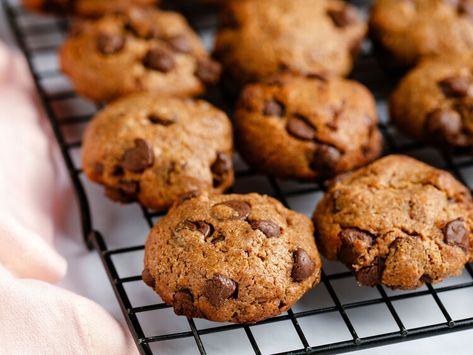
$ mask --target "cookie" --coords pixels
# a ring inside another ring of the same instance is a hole
[[[468,49],[473,49],[473,1],[469,0],[377,0],[372,9],[369,23],[371,36],[381,50],[384,61],[388,61],[389,66],[402,68],[412,66],[422,57],[447,53],[461,53]]]
[[[92,180],[105,186],[106,195],[113,200],[124,203],[138,201],[144,206],[161,211],[168,208],[184,194],[197,191],[207,191],[211,193],[221,193],[233,184],[232,145],[232,130],[230,121],[225,114],[206,102],[189,99],[167,98],[160,95],[149,94],[136,94],[116,101],[97,114],[85,131],[82,148],[83,168],[86,175]]]
[[[71,14],[87,17],[98,17],[108,13],[123,11],[132,6],[140,6],[147,7],[159,3],[159,0],[22,0],[23,6],[31,10],[42,12],[58,14],[58,15]]]
[[[382,149],[382,137],[377,126],[378,119],[374,99],[369,91],[359,83],[341,78],[315,76],[305,77],[288,74],[277,74],[264,82],[247,85],[243,91],[236,110],[235,121],[239,149],[247,162],[254,168],[264,173],[284,178],[292,178],[302,180],[323,179],[365,164],[379,156]]]
[[[279,71],[289,71],[306,74],[317,73],[332,73],[345,76],[352,70],[354,56],[360,48],[361,42],[367,30],[366,24],[360,19],[356,8],[342,1],[334,0],[300,0],[296,1],[278,0],[242,0],[229,3],[226,10],[222,16],[221,25],[216,38],[215,55],[224,65],[226,79],[234,85],[257,81]]]
[[[454,152],[472,152],[473,142],[473,60],[471,55],[465,54],[425,60],[410,72],[400,83],[392,95],[390,102],[390,112],[392,120],[401,131],[418,140],[432,143],[441,148],[449,148]]]
[[[469,190],[447,172],[432,167],[407,156],[392,155],[383,158],[337,181],[329,188],[314,213],[315,234],[320,251],[330,260],[338,259],[354,271],[358,284],[365,286],[373,286],[383,284],[391,288],[412,289],[419,287],[425,282],[436,283],[450,276],[460,275],[465,263],[472,260],[473,240],[473,202]]]
[[[253,193],[246,195],[231,195],[209,196],[205,194],[185,200],[171,208],[167,215],[158,221],[150,233],[145,246],[143,280],[158,293],[166,304],[172,305],[176,314],[191,317],[199,317],[221,322],[252,323],[286,312],[307,291],[320,281],[321,263],[313,236],[313,225],[307,217],[287,209],[275,199]]]
[[[204,92],[206,86],[217,82],[220,74],[220,65],[210,59],[201,42],[182,16],[176,13],[156,10],[145,10],[133,8],[122,15],[108,15],[95,21],[90,21],[78,27],[66,41],[60,52],[60,60],[62,69],[71,79],[78,93],[95,101],[109,101],[125,94],[144,91],[184,97],[198,95]]]

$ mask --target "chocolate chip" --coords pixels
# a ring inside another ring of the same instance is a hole
[[[232,168],[232,159],[230,155],[222,152],[218,152],[216,159],[211,166],[211,170],[213,174],[213,186],[216,187],[220,186],[225,180]]]
[[[263,115],[268,116],[276,116],[280,117],[283,116],[284,112],[284,105],[280,102],[276,100],[267,101],[263,109]]]
[[[221,72],[221,68],[220,64],[212,60],[208,59],[209,60],[197,60],[195,74],[204,84],[208,85],[212,85],[217,83],[220,77]]]
[[[149,50],[146,54],[143,60],[144,67],[165,73],[169,72],[175,67],[176,63],[173,54],[170,50],[163,48],[156,47]]]
[[[143,139],[139,138],[134,141],[136,147],[126,150],[123,156],[121,164],[124,168],[132,172],[141,172],[147,168],[153,165],[154,161],[154,154],[151,145]]]
[[[142,271],[142,280],[143,280],[145,284],[154,289],[155,287],[155,280],[147,268]]]
[[[185,220],[178,224],[176,228],[176,232],[178,232],[184,229],[187,229],[191,231],[197,231],[199,232],[206,238],[212,235],[214,231],[214,227],[210,224],[206,222],[202,221],[193,221]]]
[[[463,218],[458,218],[454,220],[447,223],[443,230],[445,242],[449,245],[457,246],[461,248],[466,251],[468,251],[470,246],[469,237],[469,233]]]
[[[281,233],[281,228],[275,223],[271,221],[267,220],[257,220],[249,222],[253,230],[260,230],[266,237],[271,238],[279,237]]]
[[[202,317],[202,313],[198,310],[194,304],[194,298],[191,292],[186,289],[176,291],[173,296],[173,301],[172,303],[174,311],[176,315],[182,315],[186,316],[190,318],[195,317]]]
[[[125,37],[121,33],[109,32],[100,32],[97,37],[97,50],[103,54],[113,54],[117,53],[122,50],[125,44]]]
[[[342,28],[349,26],[358,22],[359,18],[357,11],[354,7],[347,5],[340,9],[330,9],[326,12],[330,17],[336,26]]]
[[[151,114],[147,116],[151,123],[165,126],[169,126],[176,123],[177,119],[173,116],[171,116],[165,117],[159,114],[155,113],[151,113]]]
[[[217,219],[224,219],[221,217],[228,217],[228,219],[236,219],[245,220],[249,215],[251,211],[251,206],[247,202],[238,200],[230,200],[214,205],[213,210],[217,209],[221,207],[228,207],[233,210],[231,215],[226,215],[218,213],[214,213]]]
[[[376,258],[373,263],[374,264],[363,268],[354,273],[357,281],[360,285],[365,286],[373,287],[380,283],[382,277],[383,269],[383,262],[378,258]]]
[[[140,188],[139,183],[134,181],[120,181],[116,187],[112,187],[108,186],[105,190],[106,195],[111,199],[118,202],[124,203],[128,203],[136,201]]]
[[[196,190],[192,190],[194,191],[190,191],[183,194],[178,197],[177,202],[178,205],[182,204],[183,202],[194,198],[199,196],[201,194],[200,191]]]
[[[296,138],[303,140],[313,140],[316,136],[316,129],[310,124],[306,118],[300,115],[294,115],[289,117],[286,125],[286,129],[288,133]]]
[[[339,161],[343,154],[336,148],[330,145],[324,144],[318,145],[318,147],[314,154],[314,155],[310,164],[310,168],[314,170],[319,171],[328,175],[332,174],[336,169]]]
[[[189,39],[186,35],[180,34],[172,36],[166,39],[166,41],[172,48],[178,52],[185,53],[190,53],[192,49],[191,43]]]
[[[223,275],[217,274],[212,279],[207,281],[205,287],[204,294],[207,298],[210,304],[217,308],[221,307],[228,298],[237,298],[237,283],[231,279]]]
[[[297,248],[293,255],[294,264],[293,265],[291,276],[295,282],[302,282],[313,274],[315,270],[315,264],[305,250],[301,248]]]
[[[95,175],[97,176],[101,176],[103,174],[104,170],[104,165],[102,163],[98,162],[94,164],[93,169]]]
[[[468,95],[473,83],[471,78],[464,76],[454,76],[443,79],[438,84],[445,96],[450,97],[463,97]]]
[[[211,243],[214,244],[216,244],[217,243],[225,240],[225,236],[222,234],[221,233],[217,234],[212,240],[211,238]]]
[[[115,177],[122,177],[124,174],[124,170],[122,166],[118,165],[117,165],[113,168],[112,175]]]
[[[473,18],[473,4],[471,1],[467,0],[460,0],[458,6],[458,12],[471,18]]]
[[[202,234],[203,234],[205,238],[209,237],[213,233],[214,229],[213,226],[205,222],[200,221],[198,222],[193,222],[196,224],[197,230],[198,231]]]
[[[338,252],[338,256],[339,260],[348,265],[355,263],[358,257],[364,253],[371,247],[373,242],[373,238],[366,232],[353,228],[348,228],[341,231],[339,235],[341,242],[340,248]]]
[[[442,108],[432,111],[428,116],[425,125],[427,139],[435,141],[446,142],[454,142],[457,136],[461,133],[462,129],[462,121],[461,117],[459,113],[449,108]]]
[[[51,0],[47,1],[43,1],[41,6],[44,12],[50,12],[58,14],[71,13],[73,12],[75,5],[76,0]]]

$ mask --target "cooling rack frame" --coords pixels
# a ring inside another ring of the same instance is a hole
[[[317,354],[352,351],[473,328],[473,318],[467,318],[454,321],[439,297],[439,293],[464,288],[473,287],[473,269],[469,263],[465,268],[472,281],[439,288],[435,288],[430,285],[424,290],[390,296],[382,286],[378,286],[379,298],[342,304],[330,281],[352,276],[348,271],[329,275],[322,273],[322,281],[335,305],[333,306],[298,312],[289,311],[285,314],[264,321],[258,324],[269,324],[282,321],[290,321],[304,347],[278,354]],[[152,354],[151,343],[174,339],[193,337],[200,354],[206,354],[206,350],[201,338],[202,335],[239,329],[243,329],[256,355],[262,353],[249,325],[218,325],[205,329],[198,329],[193,319],[188,319],[190,331],[149,336],[145,336],[137,314],[170,307],[163,303],[151,304],[133,308],[124,285],[131,282],[140,282],[140,275],[121,278],[112,257],[143,250],[145,246],[139,245],[116,249],[109,249],[101,233],[94,228],[88,196],[80,178],[83,173],[80,167],[76,166],[71,155],[71,150],[80,147],[80,141],[67,143],[62,130],[64,125],[88,122],[90,115],[80,116],[72,115],[71,117],[58,119],[52,107],[54,101],[77,96],[74,91],[66,91],[52,95],[48,94],[41,83],[42,79],[47,76],[62,75],[57,71],[37,71],[32,58],[36,51],[51,52],[56,50],[57,46],[45,46],[31,49],[25,40],[28,32],[67,31],[68,19],[56,19],[50,24],[30,26],[27,31],[19,20],[27,12],[13,0],[2,0],[9,24],[19,47],[25,55],[39,96],[49,120],[74,187],[79,206],[82,229],[85,243],[90,250],[95,249],[99,255],[132,335],[141,354]],[[330,312],[338,312],[352,336],[350,340],[316,346],[310,346],[305,334],[299,323],[299,318]],[[346,310],[384,303],[398,326],[400,331],[378,334],[367,337],[359,337]],[[444,317],[445,322],[409,329],[403,323],[392,302],[399,300],[417,297],[431,295]],[[385,153],[406,153],[420,146],[416,143],[409,143],[399,146],[390,132],[389,125],[380,123],[387,148]],[[466,183],[459,169],[473,166],[473,159],[459,164],[447,153],[442,153],[446,166],[461,182]],[[287,206],[287,194],[283,192],[277,179],[267,176],[268,182],[278,199]],[[291,196],[323,191],[323,184],[315,187],[305,188],[292,192]],[[153,219],[160,215],[143,207],[142,214],[150,228],[153,224]],[[257,174],[250,170],[237,172],[237,179]]]

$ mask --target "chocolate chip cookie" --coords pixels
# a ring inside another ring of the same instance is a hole
[[[166,209],[183,194],[198,191],[208,191],[214,193],[221,193],[233,184],[232,143],[232,130],[230,122],[226,115],[208,103],[191,99],[167,98],[160,95],[149,94],[136,94],[116,101],[97,114],[87,128],[83,139],[83,168],[86,175],[92,180],[105,186],[106,195],[113,200],[124,203],[138,201],[144,206],[161,211]]]
[[[213,321],[243,323],[253,323],[280,314],[287,310],[307,291],[320,281],[321,263],[313,236],[313,225],[307,217],[287,209],[275,199],[253,193],[246,195],[231,195],[209,196],[204,194],[186,199],[172,207],[166,216],[159,220],[150,233],[145,248],[143,280],[158,293],[166,303],[172,305],[176,314],[191,317],[202,317]]]
[[[360,48],[360,44],[367,30],[366,25],[360,18],[355,7],[338,0],[300,0],[296,1],[278,0],[243,0],[230,2],[222,17],[221,26],[216,38],[215,55],[224,65],[226,80],[235,85],[260,80],[273,73],[287,70],[300,73],[323,73],[327,72],[342,75],[348,74],[352,70],[353,58]]]
[[[24,6],[30,10],[58,14],[58,15],[71,14],[87,17],[97,17],[112,12],[123,11],[132,6],[141,6],[146,7],[154,5],[160,1],[158,0],[22,0]]]
[[[305,77],[288,74],[277,74],[264,82],[248,85],[244,90],[237,106],[235,123],[239,149],[244,157],[252,167],[265,173],[279,177],[306,180],[323,179],[365,164],[379,156],[382,148],[382,138],[377,125],[378,121],[374,99],[368,90],[360,84],[346,79],[323,77],[319,75]]]
[[[62,69],[70,78],[79,93],[95,101],[109,101],[125,94],[145,91],[178,96],[191,96],[201,94],[206,86],[217,82],[220,74],[220,65],[210,59],[201,42],[182,16],[176,13],[156,10],[146,10],[134,8],[121,15],[108,15],[95,21],[91,21],[77,27],[61,49],[60,58]]]
[[[315,235],[321,251],[328,259],[341,261],[353,270],[360,285],[369,286],[383,284],[392,288],[413,289],[421,286],[424,282],[437,283],[450,276],[459,275],[462,271],[465,263],[472,260],[473,240],[473,201],[468,189],[447,172],[432,167],[406,156],[392,155],[381,159],[335,182],[328,190],[314,213]]]
[[[395,67],[406,67],[414,65],[421,57],[449,53],[461,53],[469,49],[473,49],[473,0],[377,0],[373,6],[370,18],[370,32],[374,41],[380,46],[384,61],[389,61],[389,65]]]
[[[473,142],[473,58],[468,54],[425,60],[410,72],[400,83],[391,98],[390,105],[391,119],[403,132],[417,139],[432,143],[442,148],[450,148],[455,152],[472,152]]]

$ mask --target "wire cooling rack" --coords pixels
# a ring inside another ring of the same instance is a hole
[[[14,0],[2,0],[12,30],[28,61],[40,98],[49,117],[77,195],[84,237],[88,247],[98,252],[139,351],[143,354],[176,354],[273,353],[296,354],[344,352],[473,328],[473,269],[468,264],[462,276],[450,279],[438,285],[427,285],[415,291],[395,291],[379,286],[375,288],[358,288],[351,273],[339,264],[325,261],[321,284],[307,294],[288,312],[255,325],[218,324],[202,320],[174,316],[171,308],[141,282],[140,274],[146,233],[161,215],[136,205],[121,207],[104,199],[100,188],[89,183],[85,178],[80,167],[81,133],[91,117],[100,107],[77,96],[70,84],[58,69],[57,50],[64,38],[68,20],[32,14],[26,11]],[[375,94],[381,119],[380,127],[384,135],[386,146],[385,153],[404,153],[449,170],[460,180],[471,187],[473,183],[473,158],[456,158],[408,140],[386,123],[386,98],[395,83],[395,79],[384,76],[371,52],[370,43],[366,43],[353,77],[368,86]],[[236,155],[235,160],[237,175],[234,191],[240,193],[255,191],[275,196],[287,206],[310,216],[323,191],[322,185],[282,181],[253,173]],[[212,31],[215,26],[215,15],[200,8],[179,7],[177,0],[172,3],[186,14],[207,45],[211,45]],[[369,1],[351,1],[366,11]],[[125,216],[129,219],[135,215],[136,223],[122,223]],[[218,95],[212,100],[218,102]]]

